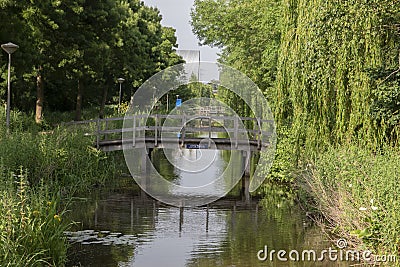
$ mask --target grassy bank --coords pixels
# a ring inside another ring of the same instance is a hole
[[[0,193],[1,197],[0,202],[0,266],[62,266],[66,258],[67,243],[63,233],[69,226],[63,216],[68,199],[76,192],[88,191],[95,186],[100,186],[116,174],[116,161],[112,154],[107,155],[93,148],[93,142],[92,138],[84,136],[84,132],[90,130],[73,127],[57,127],[43,132],[41,128],[32,123],[33,118],[22,113],[13,112],[10,133],[5,129],[4,114],[0,114]]]
[[[2,197],[0,201],[0,266],[62,266],[66,258],[67,241],[64,236],[63,231],[67,229],[68,225],[63,218],[64,211],[60,209],[59,205],[60,199],[59,195],[53,192],[48,186],[43,183],[36,186],[31,186],[27,178],[27,174],[21,169],[20,173],[4,172],[4,166],[0,166],[0,175],[1,181],[0,190]]]
[[[354,145],[328,149],[327,151],[319,154],[316,159],[307,163],[300,180],[314,200],[317,208],[324,216],[333,233],[339,237],[347,239],[352,245],[361,249],[367,248],[376,253],[394,254],[399,256],[400,237],[400,192],[399,182],[400,174],[400,150],[388,147],[380,151],[374,152],[364,147]]]

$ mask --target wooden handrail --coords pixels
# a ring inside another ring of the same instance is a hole
[[[247,139],[240,138],[240,135],[247,133],[249,142],[256,142],[258,149],[261,149],[263,145],[262,142],[263,138],[270,137],[272,133],[262,128],[274,122],[271,120],[256,118],[219,115],[202,116],[198,115],[174,114],[170,115],[162,114],[135,114],[137,115],[114,118],[108,118],[80,121],[65,123],[65,125],[82,125],[94,123],[96,127],[95,133],[89,133],[84,135],[96,135],[96,148],[100,149],[100,142],[119,140],[123,137],[111,137],[108,135],[119,135],[132,132],[132,145],[135,146],[137,138],[143,138],[146,134],[153,132],[148,136],[153,136],[154,144],[156,148],[162,135],[166,133],[176,134],[178,132],[182,133],[179,138],[182,145],[185,143],[185,139],[188,134],[204,133],[208,133],[209,144],[214,133],[226,133],[229,135],[233,134],[231,137],[234,143],[235,148],[238,148],[238,144]],[[109,122],[116,122],[130,119],[134,122],[130,128],[120,128],[112,129],[112,124]],[[163,123],[166,119],[175,120],[181,125],[175,126],[164,126]],[[208,121],[208,125],[204,126],[199,123],[200,126],[188,125],[194,121]],[[251,130],[246,127],[246,121],[254,122]],[[154,125],[148,125],[148,119],[154,120]],[[213,122],[217,122],[223,126],[213,126]],[[100,126],[105,125],[104,129]],[[146,119],[145,123],[142,122]]]

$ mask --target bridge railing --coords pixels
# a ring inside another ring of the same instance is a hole
[[[78,125],[93,125],[90,128],[93,132],[88,132],[84,135],[95,136],[95,144],[98,149],[105,143],[122,139],[123,132],[132,133],[131,141],[134,147],[136,140],[141,138],[154,139],[155,147],[161,141],[161,137],[165,138],[172,137],[176,138],[179,132],[179,141],[183,144],[187,138],[196,137],[198,136],[212,138],[229,138],[233,141],[233,145],[237,147],[239,142],[245,140],[247,135],[249,142],[256,143],[260,150],[262,146],[263,138],[271,135],[273,128],[273,121],[256,118],[246,117],[236,117],[220,115],[210,115],[206,116],[192,115],[185,115],[144,114],[140,114],[129,117],[108,118],[74,122],[69,124]],[[128,119],[127,127],[123,129],[123,120]]]

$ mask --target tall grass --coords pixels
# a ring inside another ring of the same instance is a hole
[[[366,147],[354,146],[331,148],[325,152],[320,154],[318,158],[307,165],[307,172],[304,176],[309,191],[316,201],[317,207],[323,214],[336,234],[347,238],[355,245],[368,248],[380,253],[384,252],[398,254],[400,247],[400,195],[399,179],[400,175],[400,150],[388,147],[378,152],[372,152]]]
[[[59,206],[60,196],[50,191],[48,187],[42,183],[35,187],[30,186],[28,181],[26,172],[21,169],[18,173],[6,172],[4,166],[0,164],[0,190],[2,197],[0,200],[0,266],[58,266],[62,265],[66,258],[67,241],[63,234],[68,225],[62,218],[64,211],[59,210]]]
[[[114,157],[93,148],[94,139],[83,134],[87,131],[95,130],[90,128],[63,127],[59,126],[41,133],[42,127],[34,125],[33,116],[17,112],[12,112],[10,132],[5,127],[5,114],[0,110],[0,256],[0,266],[62,266],[66,259],[67,244],[63,232],[68,228],[68,224],[63,218],[64,210],[60,209],[60,202],[69,198],[74,192],[90,190],[94,186],[99,186],[116,175],[116,166]],[[67,206],[64,202],[63,207]]]
[[[8,172],[17,172],[22,165],[26,169],[29,174],[29,182],[36,185],[42,178],[46,184],[54,183],[66,187],[77,187],[81,189],[87,188],[93,185],[100,185],[104,183],[106,179],[114,177],[115,171],[115,163],[113,157],[106,154],[98,150],[93,147],[94,139],[84,135],[85,131],[90,131],[95,129],[83,129],[71,127],[58,127],[50,131],[46,132],[30,131],[12,129],[8,135],[5,129],[0,129],[0,160]]]

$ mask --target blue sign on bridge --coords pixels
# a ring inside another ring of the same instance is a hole
[[[208,145],[206,144],[186,144],[186,148],[189,149],[208,149]]]

